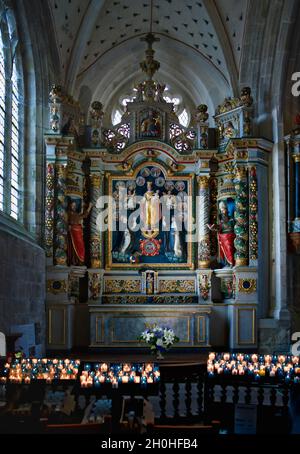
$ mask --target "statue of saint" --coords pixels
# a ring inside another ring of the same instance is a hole
[[[171,250],[176,258],[182,258],[183,254],[183,247],[181,239],[181,233],[178,227],[178,224],[174,215],[171,219],[170,234],[170,246]]]
[[[83,219],[87,218],[89,215],[93,205],[90,203],[87,209],[82,211],[81,214],[77,212],[76,201],[70,201],[68,209],[68,246],[67,250],[68,254],[68,265],[82,266],[85,262],[85,248],[83,236]]]
[[[135,210],[136,206],[136,194],[135,190],[128,189],[128,193],[126,198],[125,205],[126,208],[131,211]]]
[[[170,245],[170,229],[167,220],[165,216],[163,216],[162,219],[162,226],[163,244],[165,252],[165,253],[169,253],[171,252]]]
[[[154,192],[152,188],[152,182],[148,180],[147,185],[147,190],[144,195],[140,203],[141,210],[142,230],[147,231],[158,231],[159,220],[160,214],[160,207],[159,192]]]
[[[234,255],[234,241],[235,237],[234,228],[234,221],[233,212],[230,216],[228,208],[228,201],[223,201],[223,200],[219,202],[219,225],[217,229],[215,229],[214,225],[208,227],[212,230],[216,230],[218,231],[219,257],[221,262],[230,267],[234,266],[235,262]]]
[[[154,277],[153,273],[147,273],[146,282],[146,293],[149,294],[153,294],[154,292]]]
[[[169,189],[166,195],[164,192],[164,199],[166,204],[166,208],[170,211],[175,209],[174,208],[176,207],[176,196],[172,194],[172,191],[170,190]]]
[[[132,229],[129,228],[126,217],[121,222],[126,223],[126,227],[121,238],[120,244],[118,248],[117,247],[118,252],[122,255],[128,254],[132,254],[135,250],[135,235],[134,231],[136,228],[136,219],[133,219],[133,222]]]

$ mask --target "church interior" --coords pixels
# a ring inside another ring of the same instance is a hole
[[[155,434],[197,430],[200,434],[214,436],[237,433],[260,434],[269,433],[300,434],[300,149],[300,9],[299,0],[0,0],[0,433],[118,433]]]

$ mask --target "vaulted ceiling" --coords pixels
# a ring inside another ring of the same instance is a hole
[[[62,81],[71,93],[80,98],[87,108],[92,99],[100,99],[106,107],[142,77],[138,63],[144,58],[145,43],[139,40],[150,30],[151,0],[48,0],[51,10],[57,45],[60,56]],[[160,41],[154,44],[155,56],[161,63],[161,68],[157,74],[157,79],[170,85],[174,91],[180,92],[190,105],[195,105],[201,102],[207,103],[212,114],[216,105],[226,96],[237,92],[239,68],[243,45],[243,37],[246,19],[248,0],[153,0],[153,31]]]

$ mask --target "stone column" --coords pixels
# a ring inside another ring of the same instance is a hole
[[[47,163],[46,176],[46,190],[45,213],[45,239],[44,237],[45,245],[45,250],[47,259],[51,260],[51,265],[53,258],[53,243],[54,221],[54,198],[55,178],[55,174],[54,163]]]
[[[97,207],[97,202],[98,198],[102,195],[102,187],[101,189],[103,179],[101,173],[92,173],[90,178],[91,186],[91,202],[93,206],[91,213],[90,222],[91,235],[90,236],[90,250],[91,264],[91,268],[102,268],[102,246],[101,242],[102,236],[98,226],[97,228],[97,217],[100,211]]]
[[[258,254],[258,205],[257,184],[256,167],[251,167],[249,171],[249,261],[251,266],[257,266]]]
[[[209,232],[210,232],[208,227],[210,214],[209,211],[209,176],[208,175],[204,176],[198,176],[199,191],[198,210],[198,214],[197,212],[199,218],[198,223],[199,234],[198,253],[198,267],[202,269],[209,268],[210,266],[210,237]]]
[[[236,266],[244,266],[248,265],[249,251],[248,217],[248,190],[247,173],[246,168],[242,166],[238,166],[235,171],[235,178],[234,182],[236,194],[235,206],[236,204],[235,213],[235,224],[234,231],[236,236],[234,241],[235,251],[235,260]]]
[[[66,163],[57,162],[55,166],[56,187],[55,194],[56,203],[55,218],[54,246],[54,264],[57,265],[67,266],[67,219],[66,192]]]

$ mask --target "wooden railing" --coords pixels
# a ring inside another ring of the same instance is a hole
[[[112,402],[112,432],[117,431],[120,420],[121,407],[124,395],[134,396],[138,395],[155,402],[155,426],[166,426],[206,425],[210,427],[213,420],[220,421],[221,428],[225,429],[229,432],[233,431],[235,404],[256,404],[258,412],[258,432],[279,431],[286,433],[289,431],[289,405],[291,396],[298,395],[300,386],[294,386],[275,379],[256,382],[237,376],[221,376],[209,377],[206,372],[206,364],[161,364],[161,379],[159,383],[145,387],[125,385],[117,389],[106,387],[82,389],[78,382],[74,387],[73,392],[77,397],[81,394],[89,395],[94,394],[99,398],[105,394]],[[34,400],[43,401],[43,394],[42,385],[36,383],[32,385],[11,385],[9,402],[13,402],[17,390],[24,386],[30,386]]]

